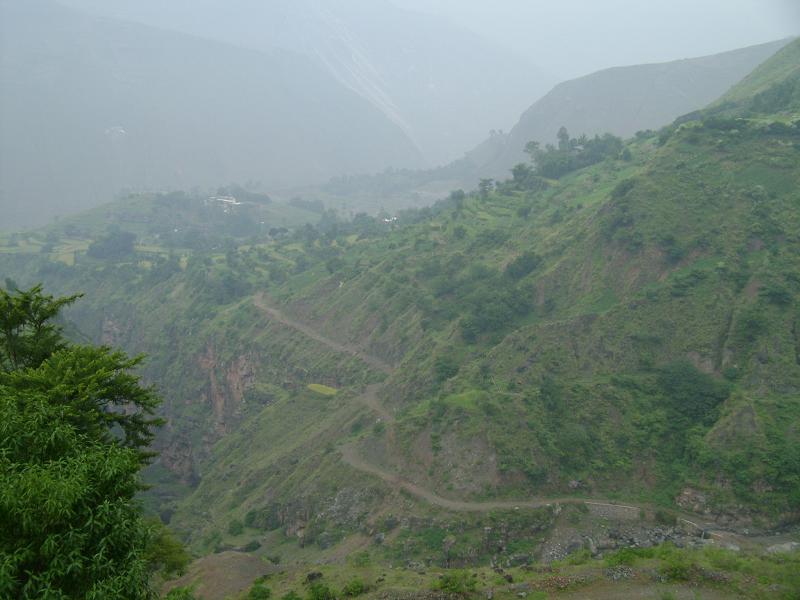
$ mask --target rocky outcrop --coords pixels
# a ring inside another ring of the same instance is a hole
[[[766,552],[770,554],[784,554],[794,552],[800,549],[800,543],[796,542],[785,542],[787,543],[776,544],[768,547]]]
[[[113,347],[122,347],[127,335],[127,329],[117,320],[112,318],[106,317],[102,319],[100,334],[100,344]]]
[[[221,436],[229,432],[236,417],[240,414],[242,402],[246,388],[254,383],[255,377],[254,360],[248,355],[240,355],[226,364],[219,360],[213,343],[209,343],[206,347],[205,351],[198,359],[198,364],[201,370],[208,378],[208,386],[204,401],[211,405],[213,419],[212,428],[216,436]]]
[[[169,443],[164,447],[160,449],[160,454],[159,459],[162,465],[177,476],[181,482],[193,486],[197,483],[199,478],[196,472],[195,468],[193,452],[191,442],[184,437],[180,436],[170,437]]]
[[[572,532],[569,536],[554,535],[541,546],[540,557],[541,561],[547,563],[563,559],[570,554],[585,549],[594,557],[601,557],[606,553],[625,548],[649,548],[668,542],[678,547],[699,547],[707,543],[708,538],[703,531],[692,528],[652,526],[645,524],[624,524],[620,522],[616,527],[604,530]]]

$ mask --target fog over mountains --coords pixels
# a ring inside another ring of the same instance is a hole
[[[336,195],[340,206],[351,203],[355,193],[361,196],[363,206],[379,198],[382,206],[414,206],[443,197],[455,188],[474,189],[483,177],[502,181],[517,164],[530,162],[531,157],[524,152],[527,142],[536,141],[543,146],[556,143],[557,131],[563,126],[574,136],[610,133],[627,139],[640,131],[658,129],[716,99],[783,47],[790,43],[790,38],[712,55],[667,62],[614,67],[561,83],[530,105],[507,133],[496,130],[457,160],[438,168],[413,171],[392,171],[364,176],[337,179],[325,188]]]
[[[0,5],[3,15],[1,85],[9,91],[1,108],[2,150],[0,201],[6,210],[3,228],[42,224],[57,215],[107,202],[122,190],[151,190],[218,186],[232,182],[251,183],[264,190],[325,181],[332,176],[380,171],[387,167],[414,168],[446,162],[481,140],[491,128],[511,124],[524,107],[547,90],[555,80],[518,57],[440,19],[395,8],[388,2],[348,1],[334,4],[316,1],[238,2],[236,11],[226,2],[113,2],[32,0],[23,3],[4,0]]]
[[[546,92],[558,79],[527,60],[440,17],[404,10],[385,0],[272,0],[266,3],[255,0],[176,0],[169,3],[155,0],[63,0],[69,4],[93,12],[123,18],[259,50],[278,47],[302,53],[384,113],[415,142],[430,166],[448,162],[482,139],[491,128],[509,128],[521,111],[535,98]]]
[[[598,135],[608,132],[624,137],[630,137],[638,131],[662,127],[678,117],[710,103],[788,43],[788,39],[709,56],[659,63],[610,68],[560,84],[526,110],[516,125],[504,136],[494,136],[485,143],[492,148],[478,148],[475,158],[482,163],[484,174],[502,178],[513,165],[529,160],[523,151],[527,142],[554,143],[558,129],[563,126],[575,134]]]
[[[46,0],[3,4],[1,85],[6,91],[0,115],[2,126],[2,203],[7,209],[3,225],[9,227],[42,223],[48,216],[107,202],[121,189],[153,189],[215,186],[233,181],[286,185],[304,181],[323,181],[336,173],[369,171],[397,164],[422,165],[420,153],[402,130],[377,109],[306,58],[283,50],[260,52],[130,23],[90,17]]]
[[[622,136],[660,125],[715,98],[779,47],[766,45],[706,58],[606,70],[561,84],[546,95],[559,78],[525,58],[440,16],[407,9],[414,3],[379,0],[233,0],[149,0],[0,0],[2,45],[0,83],[7,92],[0,107],[0,204],[5,210],[2,229],[44,224],[54,217],[107,202],[121,192],[199,188],[205,190],[235,182],[267,192],[323,183],[333,177],[377,173],[388,169],[430,169],[466,156],[478,175],[499,177],[525,157],[522,150],[527,140],[551,141],[561,124],[575,134],[609,131]]]

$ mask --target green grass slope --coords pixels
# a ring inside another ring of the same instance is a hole
[[[133,247],[123,255],[99,257],[83,250],[106,238],[90,227],[82,233],[67,226],[3,241],[0,266],[23,285],[42,279],[53,292],[88,292],[69,316],[91,338],[152,354],[146,375],[164,390],[169,424],[160,441],[162,456],[150,475],[157,485],[154,504],[201,549],[245,548],[255,538],[289,552],[312,546],[334,561],[352,540],[387,540],[385,560],[430,560],[455,566],[488,559],[497,542],[506,557],[533,552],[559,523],[551,504],[572,499],[619,499],[646,513],[655,506],[696,513],[723,526],[768,526],[796,520],[800,506],[800,213],[800,118],[788,103],[775,112],[702,113],[653,135],[640,135],[607,159],[548,181],[517,170],[514,178],[485,193],[457,194],[432,208],[400,213],[395,221],[360,216],[346,223],[325,212],[319,223],[271,233],[235,229],[227,212],[206,220],[221,239],[196,246],[153,237],[154,248]],[[159,222],[185,205],[160,206]],[[61,243],[71,247],[72,261],[57,260]]]
[[[773,56],[737,84],[719,100],[718,104],[729,102],[745,102],[767,91],[774,86],[787,81],[797,81],[800,76],[800,40],[796,40],[782,48]]]
[[[798,432],[800,369],[798,358],[798,249],[800,218],[793,193],[800,181],[797,127],[780,114],[773,119],[699,120],[629,144],[630,159],[611,160],[566,176],[543,191],[528,191],[510,181],[493,194],[451,201],[432,210],[407,214],[395,230],[378,236],[367,233],[306,241],[306,251],[331,253],[325,270],[316,267],[269,289],[272,300],[328,337],[359,346],[397,367],[379,393],[382,402],[398,419],[389,436],[384,428],[361,430],[354,443],[375,465],[451,498],[485,499],[597,494],[711,511],[723,522],[750,522],[794,515],[798,505]],[[202,493],[221,493],[215,473],[249,468],[223,457],[201,487]],[[294,482],[319,481],[299,469],[291,475]],[[207,503],[208,495],[190,499],[187,508]]]
[[[730,502],[745,501],[764,509],[772,498],[778,510],[790,510],[797,503],[796,398],[800,385],[797,354],[798,214],[793,195],[800,179],[796,127],[774,128],[761,122],[740,122],[735,131],[697,123],[681,128],[659,148],[647,140],[635,144],[633,161],[612,161],[565,178],[543,193],[510,192],[470,198],[461,207],[442,207],[420,223],[343,253],[341,270],[320,280],[288,282],[273,294],[330,336],[357,342],[400,366],[383,392],[387,402],[401,411],[400,435],[385,453],[394,466],[440,490],[478,496],[562,493],[576,480],[585,488],[672,501],[687,484],[709,489]],[[473,463],[456,460],[475,451],[476,439],[486,461],[497,465],[496,473],[477,487]],[[413,452],[426,443],[431,453],[422,459]]]
[[[576,134],[594,135],[609,132],[622,136],[632,136],[636,131],[661,128],[680,115],[712,102],[786,44],[784,40],[704,57],[686,59],[672,62],[611,68],[560,84],[528,109],[508,134],[502,151],[484,169],[495,177],[526,158],[523,152],[526,143],[531,140],[550,143],[555,141],[558,128],[563,125]]]

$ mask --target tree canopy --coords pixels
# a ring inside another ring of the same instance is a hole
[[[592,138],[583,135],[578,138],[570,138],[567,128],[561,127],[558,133],[558,147],[548,144],[542,149],[538,142],[529,142],[525,148],[525,152],[529,154],[535,165],[535,174],[547,178],[557,179],[571,172],[597,163],[607,158],[619,156],[624,149],[623,140],[609,133],[600,136],[596,135]]]
[[[52,298],[38,286],[25,291],[0,290],[0,501],[0,598],[151,598],[147,553],[149,532],[133,495],[142,488],[137,474],[150,455],[146,449],[160,420],[153,416],[159,401],[153,389],[142,385],[132,370],[141,360],[107,348],[68,344],[54,321],[60,310],[78,297]]]
[[[75,302],[81,295],[57,298],[43,294],[41,286],[35,286],[28,291],[15,290],[14,294],[0,288],[0,370],[9,371],[30,367],[36,368],[51,354],[65,347],[61,328],[54,321],[62,308]]]

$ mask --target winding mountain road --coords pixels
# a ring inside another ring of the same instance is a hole
[[[257,294],[253,300],[255,306],[276,322],[298,331],[321,344],[339,353],[349,354],[358,358],[371,367],[385,374],[391,374],[394,370],[392,366],[378,357],[371,355],[355,345],[338,342],[323,335],[314,329],[289,317],[278,309],[267,304],[263,294]]]
[[[591,500],[573,497],[555,498],[531,498],[521,501],[462,501],[445,498],[396,474],[388,472],[379,466],[370,463],[360,456],[353,445],[349,444],[339,447],[343,460],[350,466],[358,470],[375,476],[394,487],[403,489],[416,497],[436,506],[457,512],[484,512],[494,510],[513,510],[527,508],[537,508],[554,504],[582,503],[626,509],[639,512],[640,507],[610,503],[604,500]]]
[[[394,488],[402,489],[416,497],[438,507],[457,512],[482,512],[494,510],[509,510],[537,508],[555,504],[569,504],[582,503],[592,507],[606,507],[632,511],[651,510],[652,506],[638,503],[624,504],[614,503],[604,499],[577,497],[565,497],[545,498],[533,497],[517,501],[506,500],[488,501],[462,501],[445,498],[426,488],[367,460],[359,454],[355,444],[349,443],[338,447],[343,461],[356,470],[375,476]],[[263,294],[259,294],[254,297],[254,305],[274,320],[305,335],[323,345],[335,351],[352,355],[377,370],[388,375],[392,374],[395,369],[386,362],[356,346],[335,341],[312,328],[289,317],[278,309],[267,304]],[[396,418],[380,401],[378,395],[382,384],[369,384],[356,399],[378,415],[388,426],[392,426]],[[682,515],[679,520],[700,530],[713,527],[709,524],[700,525],[687,519],[688,515]],[[726,532],[726,537],[732,535]]]

